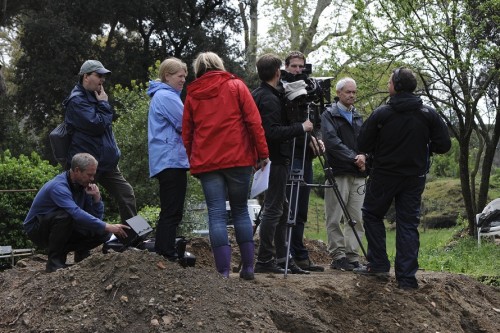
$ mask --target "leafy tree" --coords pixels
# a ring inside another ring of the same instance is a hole
[[[229,69],[238,74],[242,73],[240,64],[234,60],[238,57],[237,42],[229,36],[232,31],[239,32],[238,12],[230,6],[228,0],[204,1],[187,0],[179,1],[150,0],[142,1],[93,0],[61,1],[40,0],[23,2],[23,6],[18,6],[11,1],[7,2],[8,23],[16,18],[20,27],[18,36],[22,53],[14,60],[15,72],[14,81],[19,88],[12,97],[18,117],[17,121],[22,122],[25,132],[35,136],[37,145],[33,148],[47,158],[51,158],[47,134],[63,117],[61,103],[77,80],[77,73],[84,60],[93,58],[101,60],[113,73],[109,78],[110,85],[120,84],[125,87],[132,81],[145,82],[148,77],[148,68],[157,59],[163,59],[169,56],[176,56],[190,63],[200,51],[213,50],[220,54]]]
[[[423,83],[421,92],[429,103],[435,107],[447,123],[452,134],[457,140],[459,147],[459,170],[463,198],[465,203],[470,235],[474,232],[474,217],[486,204],[490,172],[493,158],[500,134],[500,110],[491,97],[498,96],[498,71],[500,64],[498,37],[500,18],[497,14],[500,8],[499,1],[422,1],[407,0],[403,1],[376,1],[370,11],[371,15],[365,15],[358,21],[353,29],[357,34],[357,38],[343,40],[344,49],[355,64],[376,59],[380,62],[389,64],[399,61],[414,69]],[[476,135],[480,146],[475,156],[469,155]],[[482,173],[477,192],[474,170],[471,165]]]
[[[343,1],[321,0],[312,1],[300,0],[266,0],[267,10],[266,15],[270,16],[272,22],[269,29],[269,34],[266,44],[272,45],[272,49],[268,48],[263,48],[266,53],[268,49],[281,55],[285,55],[289,50],[298,50],[306,55],[328,45],[333,40],[338,37],[350,34],[353,23],[364,11],[366,6],[371,2],[370,0],[350,1]],[[321,20],[321,30],[319,28]]]

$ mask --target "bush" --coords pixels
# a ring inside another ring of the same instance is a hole
[[[22,155],[17,158],[12,157],[11,153],[7,149],[0,157],[0,189],[6,192],[0,192],[0,231],[0,245],[9,245],[15,248],[31,247],[32,245],[24,233],[22,224],[28,212],[34,198],[38,190],[45,183],[59,173],[59,169],[57,167],[50,165],[48,161],[42,160],[40,156],[36,153],[32,153],[30,157]],[[13,192],[9,192],[13,190],[27,190],[25,191]]]

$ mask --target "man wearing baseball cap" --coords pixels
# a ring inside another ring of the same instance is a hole
[[[95,180],[117,201],[122,222],[137,215],[135,195],[132,187],[123,176],[119,169],[118,164],[120,156],[120,151],[115,140],[112,128],[112,121],[115,113],[108,101],[108,97],[103,86],[106,76],[112,72],[105,68],[99,60],[87,60],[82,65],[79,72],[79,81],[74,87],[70,94],[63,103],[66,111],[65,116],[65,121],[72,135],[71,143],[69,148],[67,161],[71,161],[74,155],[80,153],[88,153],[95,157],[98,162],[98,166]],[[67,165],[67,170],[71,166]]]

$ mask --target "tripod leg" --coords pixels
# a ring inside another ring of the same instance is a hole
[[[285,262],[285,269],[284,278],[287,278],[289,262],[290,252],[291,239],[292,229],[292,225],[288,225],[287,232],[287,254]]]

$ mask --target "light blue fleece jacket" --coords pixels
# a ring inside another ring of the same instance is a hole
[[[147,93],[152,99],[149,107],[148,124],[148,139],[149,165],[150,177],[153,177],[165,169],[170,168],[176,168],[189,169],[189,164],[188,159],[181,135],[183,111],[184,107],[180,97],[180,93],[167,84],[157,81],[150,81]]]

